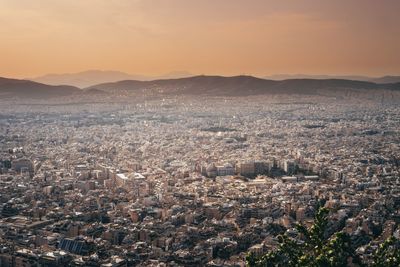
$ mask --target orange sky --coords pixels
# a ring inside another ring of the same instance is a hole
[[[50,73],[76,72],[90,69],[119,70],[133,74],[156,75],[172,71],[188,71],[195,74],[214,74],[229,75],[242,74],[265,75],[282,73],[289,74],[360,74],[376,76],[388,74],[400,74],[400,1],[395,0],[244,0],[79,0],[0,0],[0,76],[11,77],[29,77]]]

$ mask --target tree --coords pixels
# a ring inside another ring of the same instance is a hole
[[[391,236],[378,246],[378,248],[375,252],[373,256],[373,260],[371,266],[374,267],[396,267],[400,266],[400,242],[397,240],[392,236]]]
[[[299,267],[303,266],[318,267],[323,266],[332,267],[347,266],[351,261],[355,264],[361,264],[351,245],[350,236],[343,232],[338,232],[328,237],[326,231],[328,220],[329,209],[321,207],[315,214],[314,223],[308,230],[303,224],[297,224],[296,228],[300,235],[298,239],[294,239],[286,235],[282,235],[278,236],[279,245],[278,249],[271,251],[264,255],[258,258],[251,254],[246,257],[247,265],[253,267],[267,267],[272,266]]]

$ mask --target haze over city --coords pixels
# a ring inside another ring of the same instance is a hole
[[[78,1],[56,0],[0,0],[0,267],[128,267],[135,266],[168,267],[204,266],[209,267],[400,267],[400,52],[400,1],[390,0],[292,0],[213,0],[92,0]]]

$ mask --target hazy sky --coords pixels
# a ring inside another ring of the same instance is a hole
[[[265,75],[282,73],[329,74],[362,74],[369,75],[400,74],[400,0],[394,0],[194,0],[0,0],[0,76],[13,77],[28,77],[50,73],[76,72],[91,69],[118,70],[134,74],[154,75],[183,69],[195,74],[218,74],[227,75],[244,74]]]

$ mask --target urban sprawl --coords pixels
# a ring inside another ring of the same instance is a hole
[[[342,99],[262,96],[258,97],[167,97],[163,99],[130,99],[112,102],[100,101],[75,102],[39,101],[32,103],[24,100],[1,101],[0,109],[0,266],[114,266],[244,266],[246,254],[261,255],[277,247],[279,233],[296,234],[295,223],[311,226],[315,212],[321,205],[330,209],[328,231],[343,231],[349,234],[359,256],[368,264],[372,249],[389,237],[400,238],[400,106],[388,105],[373,100],[362,103]]]

